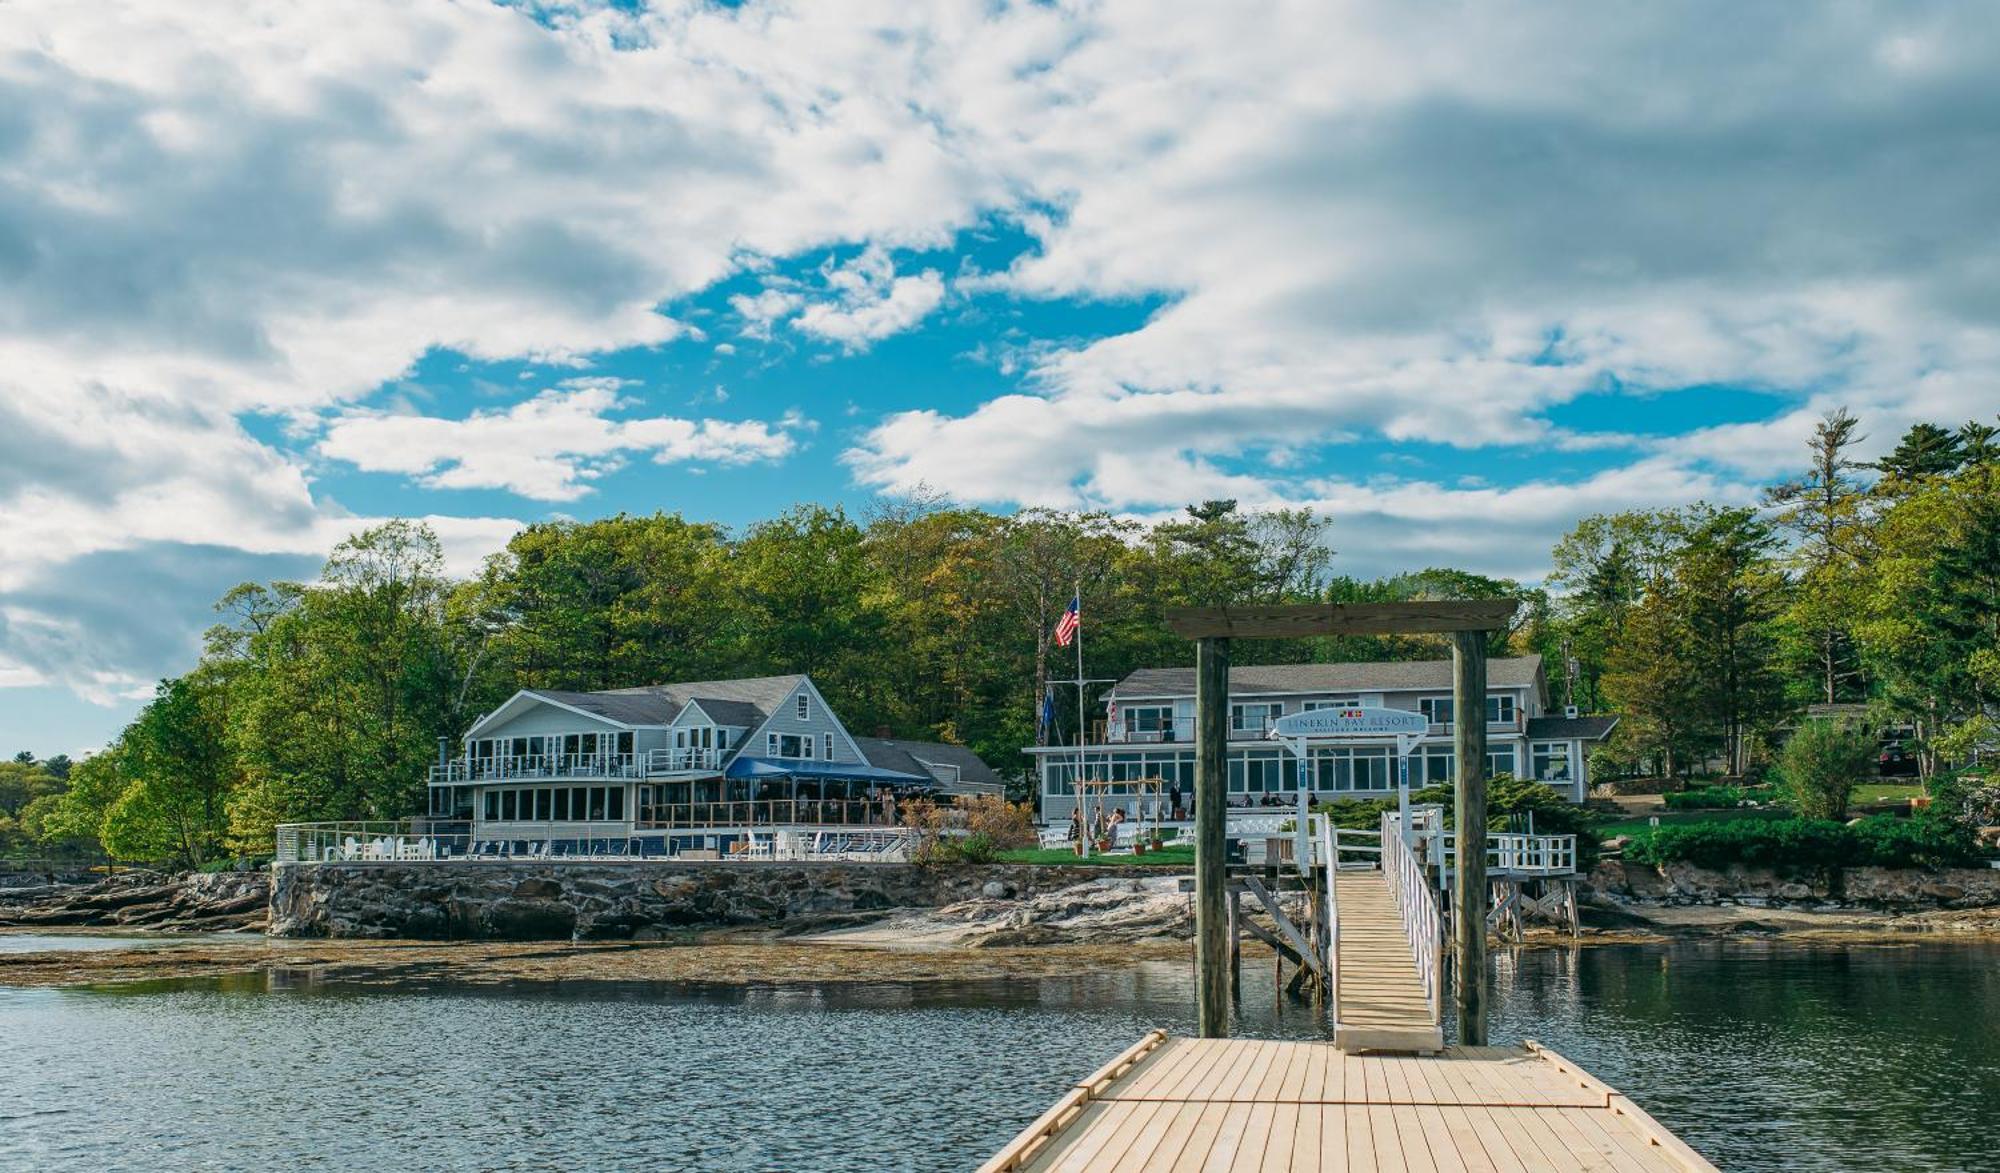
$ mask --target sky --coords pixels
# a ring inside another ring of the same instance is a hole
[[[106,743],[161,678],[191,666],[216,597],[243,579],[309,578],[341,537],[389,516],[426,519],[463,573],[532,521],[663,509],[740,526],[805,500],[851,507],[920,490],[995,508],[1092,507],[1150,519],[1204,497],[1323,511],[1342,574],[1373,575],[1440,564],[1534,580],[1559,535],[1588,513],[1706,501],[1744,504],[1799,465],[1814,420],[1844,404],[1880,451],[1912,421],[1990,418],[2000,404],[2000,13],[1983,4],[1559,2],[1524,6],[1378,0],[1205,4],[1115,0],[553,5],[16,0],[0,7],[0,749],[79,753]]]

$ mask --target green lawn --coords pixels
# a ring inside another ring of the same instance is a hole
[[[1780,819],[1790,817],[1790,812],[1784,809],[1767,807],[1685,811],[1660,811],[1657,815],[1661,826],[1715,821]],[[1603,839],[1633,834],[1647,829],[1651,824],[1649,816],[1619,818],[1593,824],[1592,829]]]
[[[1173,845],[1138,857],[1128,853],[1108,855],[1093,854],[1087,858],[1080,858],[1070,848],[1040,849],[1027,849],[998,853],[999,862],[1044,865],[1130,866],[1192,867],[1194,860],[1194,847]]]
[[[1904,800],[1922,795],[1922,788],[1914,782],[1881,782],[1865,784],[1856,787],[1851,800],[1853,804],[1869,803],[1890,800]]]

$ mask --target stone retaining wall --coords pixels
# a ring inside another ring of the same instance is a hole
[[[460,862],[291,864],[274,868],[268,932],[277,936],[546,940],[653,937],[674,927],[781,924],[791,919],[897,908],[935,907],[980,895],[1030,896],[1094,879],[1168,874],[1160,869],[1005,865],[936,869],[903,864],[694,862],[581,863],[466,861]]]
[[[1867,867],[1845,869],[1835,873],[1782,873],[1767,867],[1733,867],[1717,870],[1677,862],[1655,867],[1605,859],[1590,874],[1586,883],[1594,893],[1616,900],[1677,904],[1724,903],[1825,905],[1836,904],[1893,910],[1965,909],[2000,906],[2000,869],[1895,869]]]

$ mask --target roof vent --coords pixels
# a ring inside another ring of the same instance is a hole
[[[1568,719],[1575,719],[1579,717],[1579,706],[1569,705],[1564,707],[1564,716]]]

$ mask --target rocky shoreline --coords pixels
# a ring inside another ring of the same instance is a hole
[[[66,884],[35,884],[0,889],[0,927],[32,929],[87,927],[189,933],[261,930],[267,925],[271,885],[268,871],[168,874],[135,868],[93,882]]]

